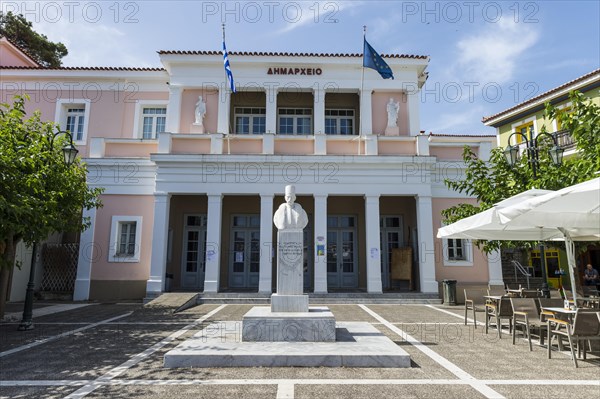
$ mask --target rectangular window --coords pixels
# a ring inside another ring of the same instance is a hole
[[[308,135],[312,134],[312,109],[308,108],[280,108],[278,112],[279,115],[278,120],[279,127],[278,128],[278,133],[284,135]]]
[[[354,135],[354,109],[325,109],[325,134],[332,135]]]
[[[447,254],[447,259],[453,261],[462,260],[460,261],[466,260],[464,247],[465,247],[463,239],[448,239]]]
[[[527,140],[531,140],[534,136],[534,126],[533,121],[532,121],[516,127],[515,131],[520,133],[526,136]],[[516,143],[520,143],[525,142],[522,135],[515,135]],[[514,145],[514,141],[510,144]]]
[[[132,256],[135,254],[136,232],[136,222],[119,222],[119,236],[117,244],[117,249],[116,256]]]
[[[142,139],[155,139],[159,133],[165,132],[166,120],[166,107],[148,107],[142,109]]]
[[[83,140],[84,132],[85,108],[67,108],[67,114],[66,129],[73,135],[73,140],[78,141]]]
[[[112,216],[110,239],[110,246],[108,251],[108,262],[127,263],[135,263],[140,262],[142,226],[142,216]]]
[[[235,115],[235,134],[264,134],[266,131],[266,108],[236,107],[234,111]]]

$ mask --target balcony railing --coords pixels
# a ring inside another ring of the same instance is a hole
[[[556,139],[559,146],[565,149],[570,149],[574,147],[575,146],[575,142],[569,130],[562,130],[552,133],[552,134]]]

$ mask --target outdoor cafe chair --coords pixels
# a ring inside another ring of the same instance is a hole
[[[578,355],[583,351],[583,359],[586,360],[586,341],[591,344],[590,340],[600,340],[600,312],[588,309],[580,309],[576,310],[572,323],[568,321],[554,318],[548,319],[548,326],[554,325],[556,328],[548,328],[548,343],[547,348],[548,358],[551,359],[551,347],[552,337],[556,336],[559,341],[559,349],[561,346],[561,339],[566,337],[568,340],[573,361],[576,368],[578,367],[577,358],[575,355],[575,344],[577,345]]]
[[[532,331],[535,329],[539,330],[540,345],[544,345],[544,330],[548,329],[546,324],[541,322],[540,317],[537,311],[536,299],[532,298],[510,298],[511,305],[513,310],[513,327],[512,331],[513,345],[515,344],[517,326],[521,326],[523,331],[527,338],[529,343],[529,350],[532,351],[532,344],[531,339]]]
[[[512,322],[513,312],[512,307],[510,301],[508,297],[503,297],[498,301],[490,302],[485,305],[486,309],[486,313],[485,315],[486,319],[485,324],[485,333],[488,333],[489,322],[491,318],[495,318],[495,325],[498,331],[498,337],[501,338],[502,323],[502,319],[508,319],[509,323],[509,332],[512,332],[513,327]]]
[[[556,317],[556,315],[552,312],[544,310],[541,308],[560,307],[564,307],[564,301],[560,298],[545,298],[541,297],[536,300],[537,309],[540,316],[541,321],[544,322],[549,318]]]
[[[488,285],[488,295],[493,296],[501,296],[506,295],[506,291],[502,285]]]
[[[527,289],[524,289],[522,290],[521,291],[521,297],[524,298],[538,298],[542,295],[541,294],[538,290]]]
[[[474,289],[464,289],[465,304],[464,323],[467,326],[468,312],[471,309],[473,313],[473,320],[475,328],[477,328],[476,313],[478,311],[486,311],[484,306],[486,302],[484,297],[488,291],[485,289]]]

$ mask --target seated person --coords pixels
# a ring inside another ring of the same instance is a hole
[[[600,279],[599,272],[595,269],[593,268],[591,264],[587,264],[585,269],[584,272],[584,285],[589,286],[594,286],[600,283]]]

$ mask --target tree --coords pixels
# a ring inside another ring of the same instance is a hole
[[[36,61],[42,66],[52,68],[56,68],[62,66],[62,58],[68,54],[68,50],[63,43],[51,42],[45,35],[35,32],[32,27],[32,23],[26,20],[22,14],[14,15],[12,12],[4,13],[0,11],[0,37],[4,36],[24,50]]]
[[[458,180],[445,179],[445,183],[448,188],[475,197],[479,205],[460,204],[444,210],[442,213],[445,223],[451,223],[490,208],[497,202],[532,188],[556,190],[596,177],[595,172],[600,170],[600,108],[589,99],[585,99],[580,92],[572,92],[569,99],[572,103],[571,112],[567,113],[546,103],[546,113],[548,120],[557,119],[569,130],[576,143],[577,154],[564,162],[559,168],[553,164],[547,151],[553,143],[549,138],[540,140],[538,172],[535,178],[528,164],[529,160],[525,154],[513,168],[505,160],[502,148],[496,148],[492,150],[489,162],[481,161],[468,145],[463,150],[463,160],[466,165],[465,178]],[[532,243],[502,241],[480,241],[476,244],[486,252],[508,246],[529,247]],[[541,130],[546,132],[545,125]]]
[[[53,232],[82,231],[89,226],[89,221],[81,218],[81,210],[101,206],[98,196],[102,189],[90,189],[86,183],[87,168],[78,158],[71,166],[65,163],[62,149],[68,141],[64,135],[57,135],[52,146],[51,142],[58,127],[53,122],[41,122],[39,110],[26,120],[25,98],[17,96],[12,104],[0,103],[0,317],[4,316],[4,308],[10,272],[15,262],[15,247],[21,239],[28,245],[45,239]]]

